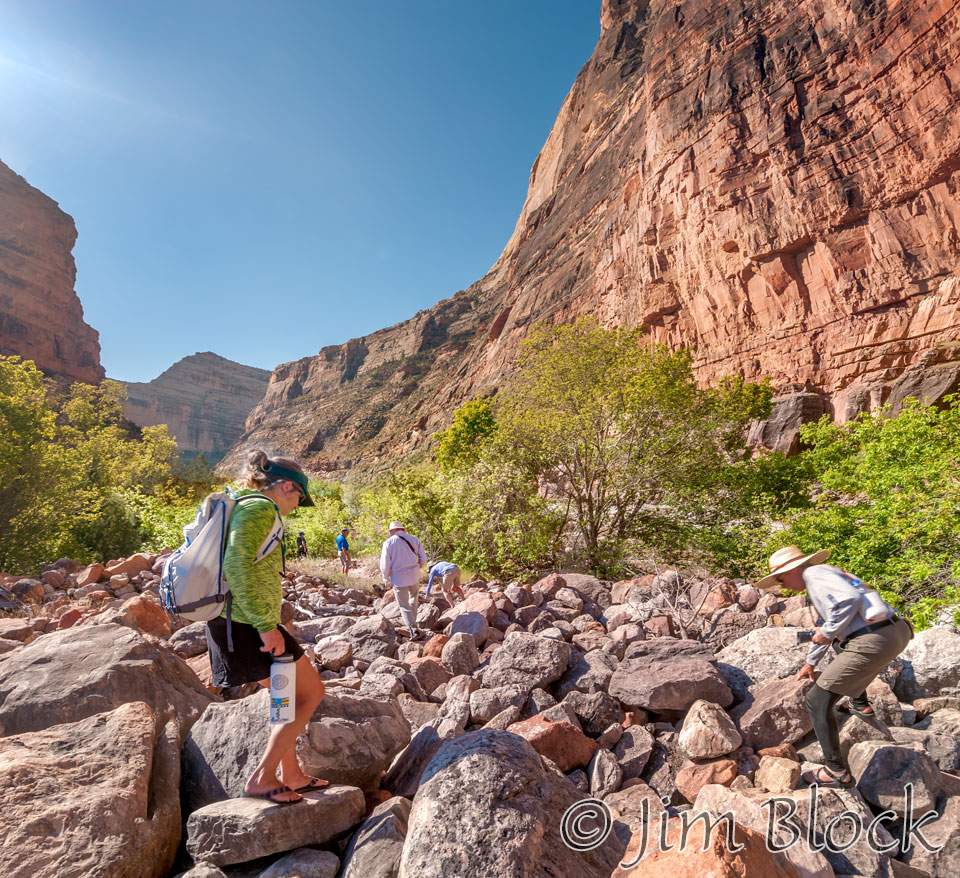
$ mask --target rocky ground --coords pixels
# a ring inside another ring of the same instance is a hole
[[[327,696],[298,742],[302,763],[332,785],[289,807],[240,797],[245,778],[261,752],[267,732],[267,693],[252,686],[222,692],[211,686],[203,622],[173,626],[156,601],[161,557],[137,555],[104,566],[58,561],[37,580],[3,576],[0,615],[0,820],[5,876],[112,876],[420,878],[424,876],[636,876],[730,874],[785,876],[956,876],[960,865],[960,634],[944,626],[921,632],[870,689],[876,719],[844,718],[840,738],[858,785],[850,790],[819,790],[814,811],[800,772],[821,757],[802,701],[810,684],[794,679],[806,653],[795,632],[814,623],[804,595],[784,599],[731,580],[686,581],[673,572],[610,584],[581,574],[552,574],[532,584],[475,581],[466,586],[467,599],[452,608],[436,593],[420,606],[421,643],[407,639],[392,592],[380,596],[293,572],[284,581],[283,622],[307,648],[327,683]],[[702,828],[684,849],[654,850],[633,866],[646,825],[654,849],[660,830],[675,843],[684,813],[736,814],[739,852],[717,839],[701,852]],[[768,850],[766,801],[775,795],[796,804],[795,824],[809,839],[778,853]],[[914,785],[913,817],[936,810],[923,832],[940,852],[903,844],[906,783]],[[601,801],[611,828],[605,838],[596,820],[563,821],[568,809],[589,797]],[[885,810],[888,818],[870,844],[862,829]]]

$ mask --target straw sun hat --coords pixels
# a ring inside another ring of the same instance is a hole
[[[805,556],[801,549],[796,546],[788,546],[774,552],[769,559],[770,573],[754,584],[759,589],[770,588],[778,583],[778,577],[784,573],[805,564],[821,564],[829,557],[829,550],[822,550]]]

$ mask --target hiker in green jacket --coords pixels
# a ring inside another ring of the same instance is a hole
[[[269,689],[272,657],[287,653],[294,657],[296,669],[295,718],[292,723],[272,725],[264,754],[244,786],[244,794],[280,803],[300,802],[300,792],[327,786],[327,781],[307,775],[299,764],[296,751],[297,739],[326,693],[318,672],[292,635],[280,626],[283,564],[283,531],[282,518],[300,505],[314,505],[308,493],[308,479],[297,462],[285,457],[269,457],[260,450],[249,455],[247,471],[240,483],[240,498],[231,517],[223,559],[224,574],[232,596],[229,629],[226,606],[221,616],[208,623],[207,635],[214,685],[234,686],[255,681]]]

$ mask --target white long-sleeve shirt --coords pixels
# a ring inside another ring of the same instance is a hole
[[[426,563],[427,557],[418,538],[405,533],[398,533],[389,537],[382,545],[380,564],[380,569],[385,583],[395,588],[411,587],[419,584],[421,566]]]
[[[862,592],[852,585],[840,569],[831,565],[819,564],[807,568],[801,571],[809,599],[822,620],[821,633],[830,640],[842,640],[846,635],[870,623],[861,614]],[[829,644],[811,644],[806,661],[811,665],[816,665],[828,649]]]

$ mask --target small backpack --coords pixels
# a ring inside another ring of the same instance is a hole
[[[273,502],[260,493],[249,494],[239,499],[229,487],[226,492],[213,493],[207,496],[199,508],[195,520],[183,529],[185,542],[164,561],[159,590],[161,604],[169,615],[193,621],[209,621],[220,615],[224,602],[227,609],[227,628],[228,650],[233,651],[231,616],[232,595],[223,574],[223,557],[229,532],[229,523],[234,510],[239,504],[258,499]],[[260,545],[255,560],[260,560],[280,545],[282,551],[283,525],[277,512],[274,526]]]

